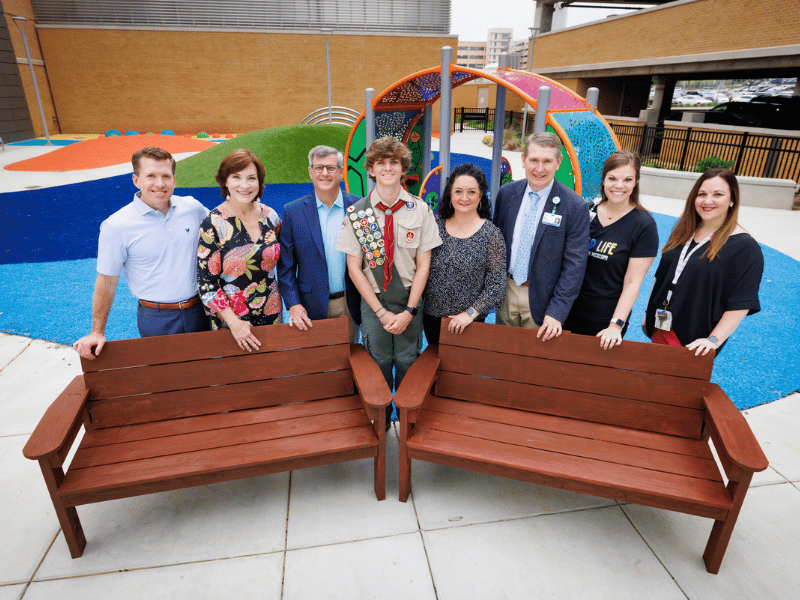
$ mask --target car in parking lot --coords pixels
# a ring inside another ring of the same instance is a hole
[[[714,107],[705,113],[704,122],[709,123],[778,129],[800,129],[800,97],[757,96],[748,102],[727,102]]]

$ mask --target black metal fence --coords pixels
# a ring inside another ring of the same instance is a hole
[[[800,137],[781,136],[740,132],[707,131],[691,127],[632,125],[612,123],[612,128],[617,136],[622,148],[638,152],[644,164],[655,167],[691,171],[704,159],[715,158],[728,163],[736,175],[790,179],[800,183]]]
[[[491,108],[478,108],[456,107],[453,110],[453,132],[462,132],[465,130],[480,130],[486,132],[492,132],[494,125],[495,109]],[[505,111],[504,129],[514,129],[521,131],[524,118],[523,112]],[[535,113],[529,110],[526,121],[526,129],[528,134],[532,133]]]

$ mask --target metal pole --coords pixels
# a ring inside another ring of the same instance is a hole
[[[491,169],[490,200],[492,203],[496,199],[500,184],[500,179],[504,131],[506,92],[506,88],[498,83],[497,88],[494,116],[492,165]],[[507,51],[500,54],[498,65],[500,70],[504,69],[508,67],[509,59]]]
[[[528,63],[527,68],[528,72],[532,72],[532,60],[535,36],[539,29],[538,27],[530,27],[530,45],[528,53]],[[523,116],[522,129],[521,133],[523,140],[525,139],[527,130],[528,103],[526,101],[523,111]]]
[[[452,62],[453,52],[452,47],[446,46],[441,49],[440,129],[440,161],[442,166],[442,170],[440,180],[440,199],[444,192],[447,178],[450,172],[450,146],[451,124],[451,92],[450,63]]]
[[[38,105],[46,139],[47,140],[46,145],[53,145],[50,140],[49,133],[46,121],[35,75],[26,37],[26,31],[28,19],[24,17],[15,16],[12,17],[22,36],[24,46],[27,60]],[[25,27],[23,29],[19,23],[20,21],[25,23]]]
[[[589,106],[591,112],[594,112],[597,106],[598,101],[599,97],[599,88],[592,87],[587,90],[586,102]]]
[[[329,35],[332,34],[332,29],[324,28],[321,31],[325,37],[326,52],[327,74],[328,109],[328,123],[332,125],[332,105],[331,82],[331,69],[330,64],[329,41]]]
[[[551,93],[551,88],[548,86],[541,86],[538,91],[534,125],[534,133],[544,132],[546,129],[546,114],[549,108]]]
[[[431,104],[426,104],[423,114],[423,153],[422,176],[423,182],[431,170],[431,143],[432,121],[432,108]]]
[[[365,126],[366,130],[365,135],[365,149],[369,149],[375,139],[375,115],[373,105],[374,88],[365,88]],[[374,189],[374,183],[371,178],[367,177],[367,192],[368,194]]]

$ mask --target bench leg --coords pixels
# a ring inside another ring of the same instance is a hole
[[[740,481],[729,481],[728,490],[733,500],[733,506],[725,519],[715,521],[703,557],[708,572],[712,574],[718,573],[746,494],[752,477],[752,472],[744,472]]]
[[[409,431],[409,424],[407,416],[401,415],[400,426],[399,461],[399,501],[406,502],[410,493],[410,471],[411,465],[408,456],[406,442],[408,438]]]
[[[374,483],[376,498],[380,501],[385,500],[386,460],[386,436],[384,416],[383,411],[379,411],[380,417],[375,419],[374,425],[379,442],[378,453],[374,460]]]
[[[85,537],[76,509],[72,507],[65,507],[58,495],[58,485],[64,478],[63,470],[59,467],[52,467],[45,458],[40,460],[40,466],[58,519],[65,537],[72,558],[78,558],[82,556],[86,543]]]

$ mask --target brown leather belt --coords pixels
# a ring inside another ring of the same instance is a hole
[[[520,283],[520,287],[525,287],[529,286],[529,281],[526,281],[521,284]],[[513,278],[509,273],[508,278],[511,279],[513,282]]]
[[[190,308],[199,302],[199,296],[195,296],[187,300],[176,303],[156,303],[140,299],[138,303],[147,308],[165,310],[174,310]]]
[[[343,291],[339,292],[333,293],[329,295],[329,300],[333,300],[343,298],[345,295],[345,293],[346,292]]]

